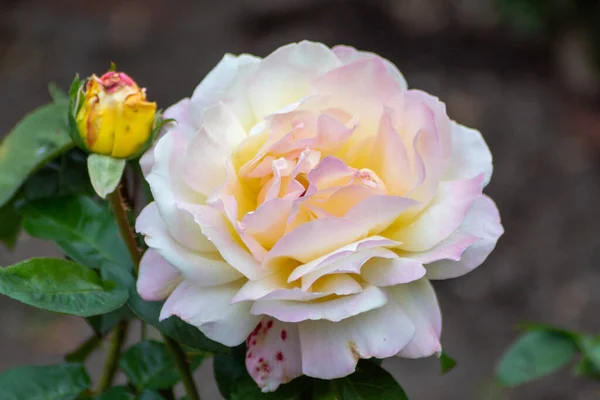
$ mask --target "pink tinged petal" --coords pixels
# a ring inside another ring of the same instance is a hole
[[[187,153],[180,155],[184,160],[184,165],[183,176],[187,184],[196,191],[207,197],[212,194],[225,183],[227,175],[226,162],[228,156],[228,152],[225,147],[214,141],[209,135],[203,127],[192,140],[189,146]]]
[[[381,104],[396,96],[402,92],[402,87],[387,73],[386,66],[382,59],[376,58],[365,58],[354,63],[346,65],[331,71],[315,80],[312,84],[312,94],[331,94],[335,96],[335,102],[344,108],[356,112],[365,107],[372,112],[376,108],[381,108]]]
[[[210,71],[194,91],[191,100],[191,113],[194,118],[197,126],[201,125],[202,111],[219,100],[225,100],[229,101],[239,117],[243,117],[246,124],[250,123],[249,118],[249,107],[245,98],[239,93],[244,85],[248,75],[259,63],[261,59],[248,55],[235,56],[230,54],[226,54],[213,70]]]
[[[362,254],[367,250],[375,249],[380,251],[376,256],[384,256],[382,252],[386,249],[376,249],[382,247],[393,247],[398,245],[399,243],[380,236],[372,236],[344,246],[336,249],[325,255],[299,266],[289,275],[288,282],[292,282],[303,277],[308,274],[319,270],[324,267],[336,262],[342,260],[342,263],[346,263],[345,272],[353,272],[358,273],[362,264],[367,258],[361,262],[360,259],[361,255],[357,261],[360,264],[356,267],[350,266],[354,263],[347,262],[346,257],[359,252]],[[390,253],[384,253],[393,255],[394,253],[387,251]]]
[[[396,303],[390,302],[382,307],[339,322],[333,322],[321,320],[315,321],[305,321],[298,324],[302,357],[302,369],[304,374],[313,377],[323,379],[333,379],[343,377],[353,373],[360,358],[387,358],[396,354],[411,341],[415,333],[415,329],[412,322],[405,313],[400,305]]]
[[[382,59],[386,67],[387,73],[405,90],[407,90],[407,83],[404,77],[395,65],[386,59],[385,59],[374,53],[369,52],[359,51],[352,47],[340,45],[335,47],[332,49],[334,53],[345,65],[350,64],[362,59],[369,58],[377,58]]]
[[[136,231],[144,235],[146,244],[155,251],[174,267],[178,269],[185,278],[201,286],[208,286],[224,284],[241,278],[242,274],[232,267],[220,257],[218,253],[201,253],[190,249],[177,242],[169,233],[159,213],[156,203],[150,203],[141,213],[136,222]]]
[[[151,189],[156,203],[171,235],[181,244],[193,250],[204,252],[215,252],[215,247],[202,233],[199,227],[187,213],[181,211],[178,206],[184,203],[201,203],[205,200],[204,196],[194,191],[183,179],[183,171],[184,167],[182,154],[186,153],[188,146],[187,140],[180,134],[174,131],[168,133],[159,140],[154,149],[155,163],[150,173],[146,178]]]
[[[329,156],[322,159],[315,169],[309,171],[308,178],[310,185],[306,195],[311,195],[318,191],[333,187],[346,185],[354,178],[356,171],[354,168],[349,167],[342,161],[335,157]]]
[[[327,114],[320,114],[317,120],[317,140],[315,146],[317,149],[325,153],[330,153],[342,147],[352,134],[355,126],[349,128],[344,124],[332,116]]]
[[[432,248],[426,251],[413,253],[409,252],[401,252],[403,256],[416,260],[423,264],[427,264],[442,260],[446,260],[459,261],[464,251],[474,243],[480,240],[478,237],[468,234],[460,233],[457,231],[441,242]],[[469,212],[475,207],[476,201]]]
[[[155,162],[154,151],[154,147],[152,147],[146,151],[142,156],[139,161],[143,176],[146,177],[150,172],[153,167]]]
[[[443,180],[458,180],[471,178],[484,172],[483,188],[488,185],[493,171],[492,159],[492,155],[485,141],[480,132],[462,125],[452,122],[452,153],[449,165],[443,177]]]
[[[317,282],[324,277],[345,273],[361,275],[363,266],[370,260],[374,258],[383,258],[390,259],[397,258],[396,253],[384,248],[371,248],[373,249],[364,250],[348,255],[333,262],[320,264],[319,268],[305,274],[301,279],[301,286],[303,290],[309,290]]]
[[[264,269],[275,267],[280,259],[290,258],[303,263],[309,262],[333,251],[349,243],[352,243],[365,237],[366,233],[364,229],[355,222],[339,218],[331,218],[327,219],[321,219],[308,222],[297,227],[278,241],[270,251],[263,263]]]
[[[144,300],[149,301],[158,301],[166,299],[176,287],[180,284],[183,279],[179,271],[170,264],[153,249],[148,249],[145,253],[140,262],[138,279],[137,280],[137,291]]]
[[[243,284],[243,279],[225,285],[208,287],[199,287],[188,281],[182,282],[169,297],[162,308],[159,319],[161,321],[173,316],[177,316],[189,324],[195,326],[205,335],[209,338],[227,346],[236,346],[242,343],[252,331],[261,318],[253,315],[249,311],[251,304],[247,303],[230,304],[231,299]]]
[[[480,238],[468,247],[462,254],[459,260],[445,260],[432,263],[426,266],[427,270],[427,277],[430,279],[445,279],[452,278],[464,275],[483,263],[494,248],[497,241],[504,232],[497,207],[491,199],[485,195],[481,195],[474,203],[465,219],[454,235],[470,235]]]
[[[424,92],[415,90],[408,90],[405,96],[406,107],[404,119],[407,125],[405,129],[409,136],[414,136],[414,148],[424,166],[424,181],[412,190],[410,197],[427,204],[434,195],[438,182],[447,168],[452,151],[451,134],[451,121],[447,115],[445,105],[436,98]]]
[[[370,234],[377,234],[384,230],[394,223],[405,211],[418,204],[418,203],[411,199],[395,196],[386,196],[379,195],[366,198],[355,206],[346,214],[346,218],[356,223],[361,226]]]
[[[244,230],[247,234],[251,235],[266,248],[272,248],[280,237],[284,234],[286,226],[286,222],[291,210],[293,202],[289,200],[278,199],[274,199],[262,204],[256,211],[246,214],[241,221]]]
[[[193,217],[196,222],[201,226],[203,232],[216,247],[221,256],[234,268],[250,279],[254,280],[262,278],[266,275],[266,271],[262,270],[260,265],[248,251],[241,246],[234,236],[235,234],[233,228],[220,211],[210,206],[202,205],[193,205],[185,208]]]
[[[302,374],[302,359],[297,326],[293,324],[283,323],[274,319],[265,317],[261,321],[247,338],[246,366],[249,373],[263,392],[271,392],[276,390],[280,385],[288,382]]]
[[[406,148],[401,136],[394,128],[392,118],[392,111],[386,108],[381,118],[376,138],[369,158],[366,163],[384,182],[390,194],[397,195],[405,194],[415,184],[415,175],[411,170],[411,161],[408,156]]]
[[[298,322],[308,320],[321,320],[323,319],[336,322],[381,307],[385,305],[387,301],[384,291],[374,286],[365,287],[361,293],[339,297],[332,300],[320,302],[305,302],[274,300],[263,300],[255,302],[250,311],[253,315],[268,315],[285,322]]]
[[[361,277],[370,284],[380,287],[390,286],[412,282],[420,279],[426,274],[426,270],[420,262],[406,258],[372,258],[363,265],[361,271]]]
[[[298,160],[297,164],[294,168],[292,175],[294,178],[300,174],[307,174],[316,167],[321,159],[321,152],[316,150],[310,149],[305,149],[301,154]]]
[[[423,279],[407,284],[394,286],[387,289],[390,298],[390,302],[396,302],[404,311],[412,321],[416,329],[413,339],[397,355],[401,357],[410,358],[418,358],[427,357],[437,353],[440,353],[442,349],[440,341],[442,320],[439,305],[433,288],[427,279]]]
[[[297,102],[307,96],[309,85],[315,78],[341,65],[338,59],[329,48],[321,44],[304,41],[300,43],[294,43],[280,48],[265,58],[261,63],[259,69],[253,77],[247,90],[247,94],[257,119],[260,120],[287,105]]]
[[[445,182],[439,184],[438,192],[429,206],[418,215],[413,223],[399,228],[394,228],[384,236],[400,242],[399,249],[407,251],[424,251],[430,249],[452,234],[462,222],[466,216],[473,203],[481,194],[481,185],[483,174],[470,180]]]

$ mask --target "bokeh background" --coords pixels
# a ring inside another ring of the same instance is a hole
[[[498,202],[506,232],[486,263],[467,277],[435,283],[444,315],[443,341],[446,351],[458,360],[458,368],[440,377],[436,358],[415,361],[392,359],[384,364],[404,386],[411,399],[600,399],[599,384],[570,377],[568,370],[514,390],[502,391],[493,384],[494,365],[517,333],[516,324],[523,321],[545,322],[592,333],[600,331],[600,2],[593,0],[136,0],[70,1],[64,0],[0,0],[0,138],[28,111],[49,100],[46,87],[49,80],[67,88],[75,72],[85,75],[106,70],[112,60],[148,89],[149,97],[165,107],[192,93],[195,86],[226,52],[265,55],[283,44],[304,39],[320,41],[329,45],[346,44],[381,54],[397,64],[412,87],[428,91],[446,101],[450,117],[480,130],[492,149],[496,169],[487,193]],[[39,311],[0,297],[0,371],[19,365],[56,363],[91,333],[83,320]],[[52,245],[23,236],[14,253],[0,247],[0,266],[37,255],[57,254]],[[197,374],[203,399],[220,399],[207,362]],[[89,360],[92,373],[101,366],[102,353]]]

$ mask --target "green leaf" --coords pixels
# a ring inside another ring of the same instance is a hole
[[[22,208],[24,229],[32,236],[43,239],[55,241],[62,251],[69,257],[79,263],[95,269],[99,269],[103,278],[112,280],[127,288],[133,283],[133,265],[126,246],[120,235],[118,227],[113,214],[107,206],[95,203],[92,199],[82,196],[67,197],[46,199],[26,203]]]
[[[572,371],[575,376],[596,380],[600,380],[600,369],[598,369],[590,359],[584,357],[576,364]]]
[[[54,82],[50,82],[48,85],[48,90],[50,95],[52,99],[55,103],[61,103],[68,104],[69,100],[69,97],[67,93]]]
[[[109,156],[97,154],[90,154],[87,163],[90,180],[95,191],[101,198],[105,199],[107,195],[113,192],[121,180],[126,164],[126,160],[122,159],[117,159]]]
[[[226,399],[231,399],[231,391],[234,382],[245,377],[251,379],[247,371],[245,363],[246,352],[246,348],[243,344],[232,349],[229,354],[216,353],[214,356],[213,365],[213,371],[218,388],[222,396]]]
[[[81,194],[92,196],[94,192],[89,179],[86,162],[87,154],[76,148],[74,148],[47,163],[29,177],[25,182],[21,191],[24,198],[28,200],[34,200],[51,197]]]
[[[180,377],[176,365],[166,346],[162,343],[154,341],[144,341],[128,349],[121,358],[119,363],[120,367],[125,373],[131,382],[138,390],[147,389],[165,389],[170,388],[180,381]],[[192,370],[199,366],[204,358],[203,354],[195,357],[191,360],[191,366]]]
[[[340,400],[379,400],[383,399],[390,400],[407,400],[408,398],[401,386],[396,381],[385,369],[367,360],[361,360],[358,364],[356,371],[347,377],[339,379],[333,380],[332,384]]]
[[[600,371],[600,336],[596,337],[586,336],[581,336],[578,341],[578,346],[586,359],[588,359],[594,366],[596,370]]]
[[[441,373],[444,374],[450,372],[456,365],[457,364],[455,360],[451,357],[446,354],[446,353],[442,352],[440,356],[440,361]]]
[[[94,400],[134,400],[136,397],[134,393],[128,388],[123,386],[117,386],[111,388],[97,396]]]
[[[567,335],[553,330],[535,330],[523,334],[506,352],[498,365],[496,373],[499,380],[504,386],[513,387],[541,378],[558,370],[570,362],[577,351],[577,347],[571,335]]]
[[[122,307],[109,313],[93,316],[86,319],[96,334],[100,336],[104,336],[122,320],[128,320],[132,319],[133,315],[131,311],[126,305]]]
[[[281,386],[274,392],[263,393],[249,375],[237,380],[232,384],[230,400],[299,400],[301,395],[305,392],[310,389],[310,378],[303,376]]]
[[[30,174],[44,164],[69,148],[73,146],[68,131],[67,118],[68,104],[49,104],[36,109],[19,122],[0,144],[0,207],[10,200]]]
[[[22,222],[20,215],[15,208],[14,200],[0,207],[0,242],[4,244],[9,250],[13,250],[18,238],[18,236],[21,230]]]
[[[77,263],[59,259],[47,258],[34,258],[15,265],[0,269],[0,293],[32,306],[56,312],[81,316],[90,316],[106,313],[121,307],[127,300],[128,294],[126,290],[115,287],[114,283],[107,281],[102,281],[94,271]]]
[[[225,353],[229,352],[229,348],[207,338],[196,328],[184,322],[176,316],[174,316],[160,322],[158,320],[161,308],[164,302],[149,302],[142,300],[134,286],[132,286],[128,302],[128,306],[140,319],[153,326],[166,335],[181,343],[197,349],[213,352],[218,352]]]
[[[0,374],[0,399],[5,400],[70,400],[75,398],[90,387],[90,380],[82,364],[57,364],[59,365],[18,367]]]

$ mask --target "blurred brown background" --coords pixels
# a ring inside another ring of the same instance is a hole
[[[396,63],[412,86],[433,93],[447,103],[450,117],[482,131],[495,157],[495,173],[487,192],[498,202],[506,231],[493,254],[483,266],[464,278],[436,283],[445,320],[443,340],[447,352],[459,360],[457,369],[440,378],[437,360],[390,360],[385,363],[413,399],[600,399],[600,384],[570,377],[567,371],[511,391],[501,391],[493,385],[493,370],[500,355],[516,335],[515,324],[524,321],[546,322],[600,334],[600,148],[599,67],[594,27],[600,25],[598,1],[522,0],[162,0],[124,1],[0,0],[0,138],[29,110],[49,100],[45,86],[52,80],[67,88],[75,72],[85,75],[106,70],[112,60],[148,89],[149,97],[164,107],[187,95],[225,52],[265,55],[285,43],[309,38],[329,45],[346,44],[381,54]],[[0,297],[0,371],[19,365],[57,362],[92,332],[81,319],[51,315]],[[52,245],[24,237],[14,253],[0,248],[0,265],[55,251]],[[198,374],[203,399],[219,399],[208,362]],[[551,7],[568,7],[582,7],[578,12],[552,11]],[[101,354],[91,359],[92,374],[100,366]]]

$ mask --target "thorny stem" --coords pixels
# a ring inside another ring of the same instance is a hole
[[[108,351],[108,354],[103,373],[100,379],[98,390],[101,393],[111,386],[118,367],[118,364],[121,352],[126,336],[128,328],[128,321],[121,321],[114,329],[111,336],[110,347]]]
[[[126,244],[133,262],[136,275],[138,271],[141,255],[136,242],[135,236],[132,230],[127,216],[125,203],[118,187],[114,192],[109,195],[109,200],[117,221],[120,232]],[[200,400],[200,398],[191,373],[185,354],[178,343],[169,337],[162,335],[164,341],[167,348],[171,354],[174,360],[184,385],[188,400]]]

